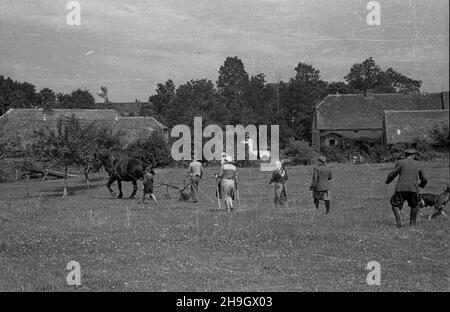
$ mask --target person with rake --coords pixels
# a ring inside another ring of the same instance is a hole
[[[233,160],[231,156],[227,155],[224,160],[219,173],[214,176],[219,180],[218,191],[216,192],[219,199],[219,209],[220,207],[220,198],[224,198],[225,205],[229,212],[234,209],[233,205],[233,201],[237,192],[238,185],[237,184],[237,171],[235,165],[232,164]]]
[[[275,163],[276,169],[272,172],[272,177],[269,183],[270,184],[274,183],[275,187],[275,191],[274,204],[277,205],[277,204],[284,205],[287,201],[286,182],[288,178],[287,171],[286,173],[285,166],[286,162],[277,160]]]

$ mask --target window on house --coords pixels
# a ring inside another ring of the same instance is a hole
[[[336,144],[336,140],[334,139],[330,139],[329,142],[330,147],[331,146],[335,146]]]

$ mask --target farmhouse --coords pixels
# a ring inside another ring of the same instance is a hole
[[[329,95],[321,102],[314,107],[312,130],[312,145],[315,150],[319,151],[325,147],[337,146],[343,147],[350,142],[367,141],[374,141],[383,142],[383,138],[388,138],[384,135],[385,127],[385,111],[437,111],[448,118],[449,98],[448,91],[443,93],[425,94],[369,94],[365,96],[361,94],[337,95]],[[432,119],[440,114],[430,114]],[[390,128],[390,119],[386,122]],[[408,122],[404,119],[405,127]],[[427,123],[432,123],[428,118]],[[420,136],[424,134],[415,133]],[[419,112],[415,116],[421,115]],[[385,139],[384,143],[389,143]],[[436,119],[437,122],[442,119]]]
[[[125,142],[128,144],[141,137],[150,135],[154,131],[160,131],[163,136],[168,140],[168,128],[153,117],[124,117],[117,111],[113,109],[54,109],[50,112],[45,113],[42,109],[10,109],[4,115],[0,116],[0,130],[3,134],[18,137],[23,146],[30,142],[34,131],[46,126],[52,127],[56,126],[57,120],[63,117],[69,117],[73,115],[83,122],[96,122],[100,125],[108,126],[115,131],[122,130],[125,136]]]

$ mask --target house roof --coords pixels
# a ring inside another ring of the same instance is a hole
[[[97,103],[95,104],[95,108],[100,109],[113,109],[117,111],[122,115],[125,116],[129,116],[131,115],[136,116],[140,114],[143,107],[145,107],[149,108],[152,113],[153,111],[153,103],[149,102],[141,102],[137,101],[139,102],[119,102],[111,103],[113,102],[107,103]]]
[[[323,101],[316,105],[315,109],[316,129],[321,130],[344,130],[363,129],[367,130],[374,129],[382,129],[383,125],[383,115],[385,110],[442,110],[448,103],[448,92],[443,93],[425,94],[371,94],[367,96],[360,94],[332,95],[328,95]]]
[[[53,109],[49,114],[44,114],[42,109],[10,109],[2,116],[0,116],[0,129],[7,133],[13,133],[19,137],[23,144],[29,142],[34,131],[39,129],[46,125],[51,127],[55,125],[58,119],[63,116],[68,117],[74,115],[82,121],[86,121],[90,122],[97,121],[104,125],[108,126],[115,130],[123,130],[125,134],[125,139],[127,143],[135,139],[142,133],[149,133],[155,130],[165,130],[168,128],[152,117],[122,117],[118,111],[111,109]]]
[[[432,142],[429,133],[436,125],[449,125],[449,110],[415,110],[413,111],[385,111],[385,123],[384,121],[386,139],[386,143],[390,144],[405,143],[411,143],[418,138]]]

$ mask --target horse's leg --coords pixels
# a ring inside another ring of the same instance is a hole
[[[119,179],[117,180],[119,192],[118,198],[123,198],[122,187],[121,180]]]
[[[116,179],[114,177],[110,177],[108,181],[107,185],[106,185],[111,195],[111,196],[115,198],[116,196],[115,192],[112,190],[111,186],[114,182]]]
[[[138,189],[137,181],[136,180],[132,180],[133,187],[133,191],[131,195],[130,194],[130,199],[134,199]]]

